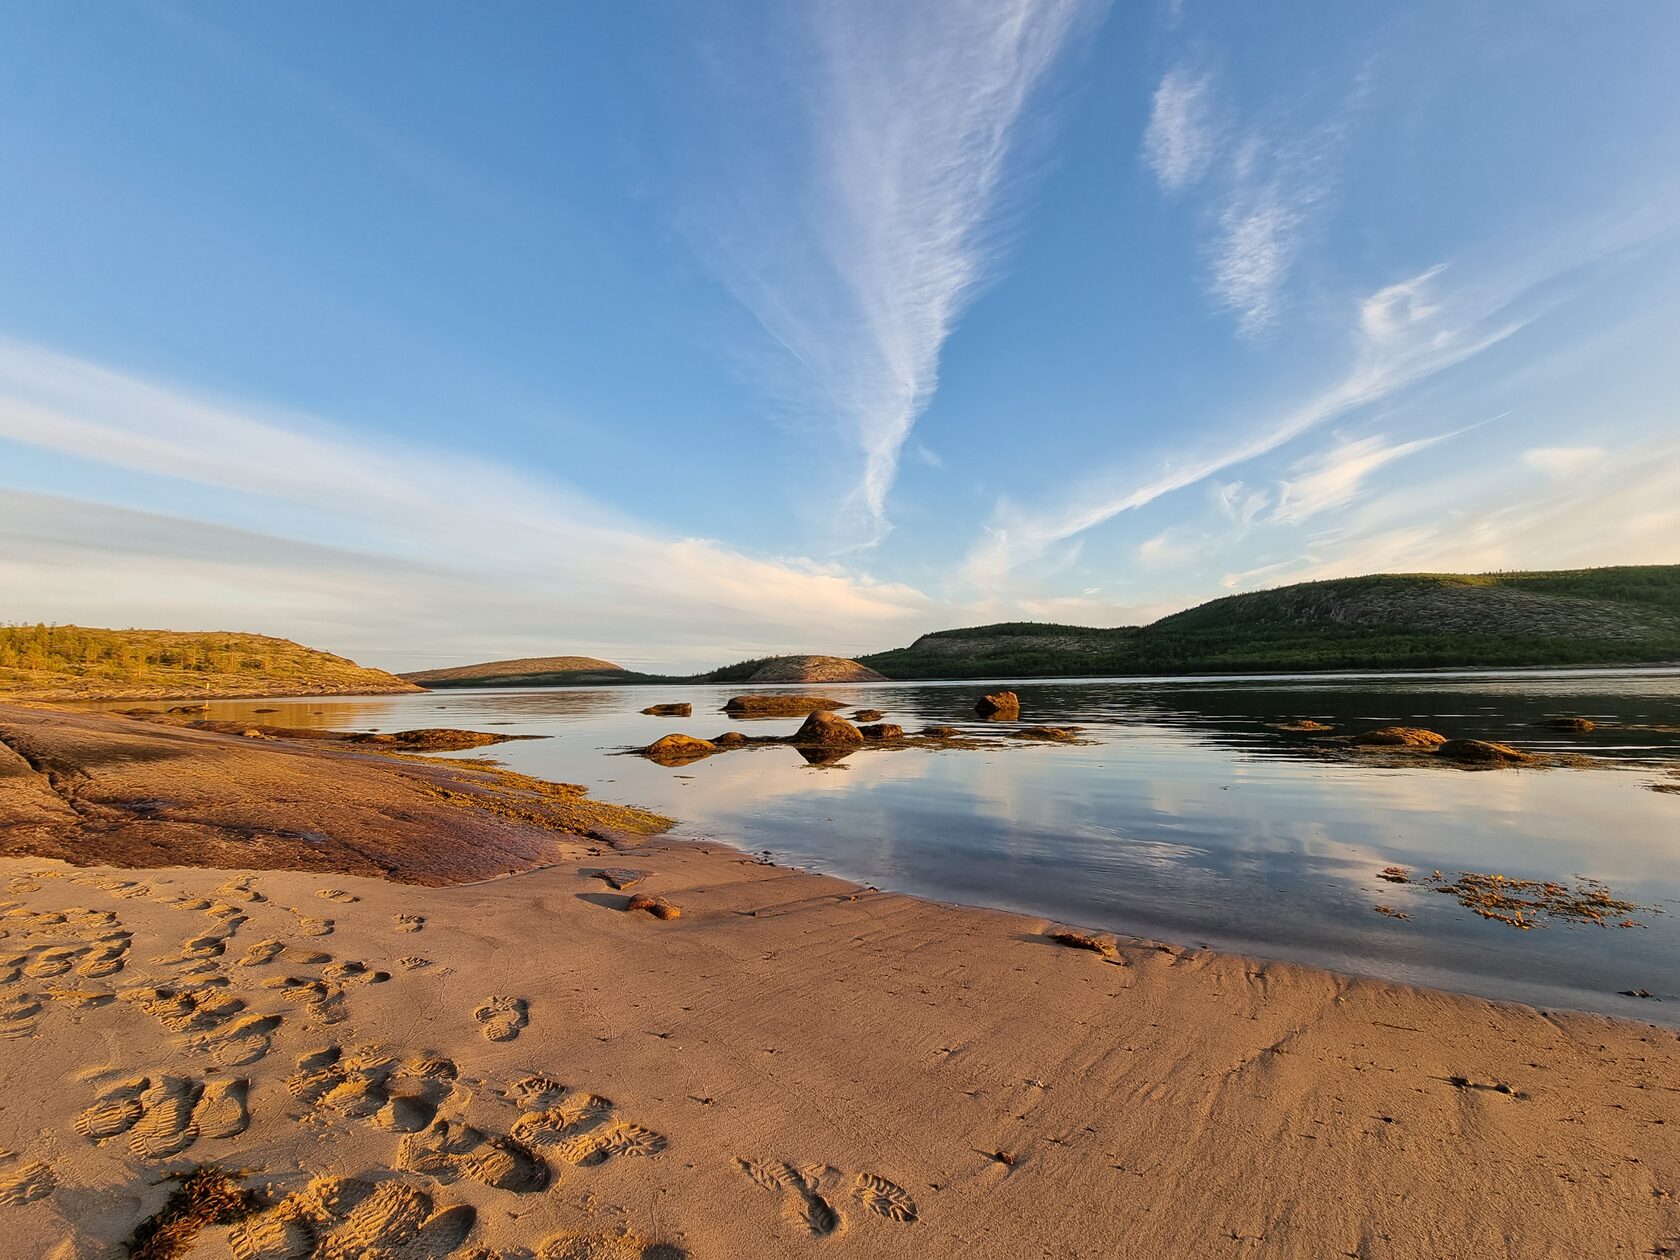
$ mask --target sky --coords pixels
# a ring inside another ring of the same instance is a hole
[[[1025,0],[442,5],[67,0],[0,7],[0,620],[275,633],[396,670],[526,655],[587,653],[643,669],[698,668],[781,651],[864,654],[939,628],[1012,620],[1134,625],[1210,598],[1302,580],[1387,571],[1460,571],[1680,562],[1680,6],[1573,3],[1296,6]]]

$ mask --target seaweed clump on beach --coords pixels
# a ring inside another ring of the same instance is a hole
[[[1449,880],[1438,870],[1425,882],[1437,892],[1457,897],[1459,903],[1485,918],[1501,922],[1524,931],[1543,926],[1553,918],[1570,923],[1606,927],[1619,917],[1616,927],[1636,927],[1644,925],[1627,916],[1640,911],[1661,912],[1614,896],[1603,882],[1579,877],[1573,887],[1560,882],[1515,878],[1496,873],[1460,872],[1456,879]]]
[[[168,1260],[185,1254],[198,1234],[206,1227],[231,1224],[251,1214],[258,1207],[255,1195],[241,1186],[237,1177],[222,1170],[206,1166],[198,1166],[178,1177],[179,1183],[160,1210],[139,1224],[124,1247],[130,1260]]]

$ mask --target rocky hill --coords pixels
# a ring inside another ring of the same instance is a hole
[[[886,679],[884,675],[854,660],[822,655],[794,655],[769,658],[747,677],[746,681],[767,683],[880,681]]]
[[[502,660],[469,665],[403,673],[401,678],[427,688],[494,686],[540,686],[582,681],[617,681],[613,676],[625,673],[622,666],[605,660],[583,656],[552,656]]]
[[[422,689],[386,671],[362,667],[349,660],[284,639],[231,632],[186,632],[36,625],[0,627],[0,698],[11,700],[189,699],[412,692]]]
[[[1037,623],[1008,623],[925,634],[910,646],[864,657],[861,661],[892,678],[1011,677],[1173,673],[1680,662],[1680,565],[1472,575],[1430,574],[1381,575],[1301,584],[1217,599],[1145,626],[1104,629]]]

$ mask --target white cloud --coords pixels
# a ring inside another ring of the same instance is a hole
[[[1197,76],[1177,67],[1164,75],[1153,97],[1150,119],[1144,135],[1143,155],[1164,189],[1173,193],[1199,180],[1206,172],[1215,155],[1219,140],[1212,120],[1212,81],[1206,76]]]
[[[510,655],[509,643],[544,651],[659,647],[677,659],[710,662],[798,646],[846,652],[894,644],[929,617],[934,604],[912,588],[800,558],[751,556],[713,540],[665,536],[605,509],[578,491],[461,454],[365,442],[307,417],[268,413],[158,385],[23,343],[0,341],[0,438],[133,472],[130,509],[61,499],[25,507],[14,493],[5,513],[8,606],[15,615],[134,624],[148,610],[167,625],[263,614],[266,630],[344,622],[344,637],[328,645],[385,658],[400,645],[426,644],[455,658]],[[251,533],[236,526],[267,515],[287,523],[279,533]],[[354,539],[353,545],[320,546],[320,539]]]
[[[1145,569],[1168,569],[1181,567],[1201,554],[1205,547],[1205,540],[1196,538],[1179,529],[1169,528],[1139,544],[1135,552],[1138,564]]]
[[[882,6],[835,4],[810,7],[816,27],[809,80],[794,87],[808,102],[805,133],[740,159],[746,172],[721,180],[735,195],[700,227],[705,249],[730,288],[785,352],[773,387],[807,418],[838,426],[860,460],[844,512],[864,542],[877,541],[887,530],[886,502],[906,439],[936,390],[942,348],[991,267],[998,225],[1012,198],[1009,176],[1022,112],[1092,0],[950,0]]]
[[[1566,478],[1590,471],[1605,459],[1605,450],[1597,447],[1551,447],[1529,449],[1521,457],[1524,464],[1555,478]]]

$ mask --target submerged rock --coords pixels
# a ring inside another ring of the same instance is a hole
[[[860,732],[864,739],[874,741],[903,739],[904,731],[901,725],[886,723],[878,723],[861,727]]]
[[[453,751],[471,749],[516,740],[542,737],[491,733],[448,728],[421,728],[387,733],[368,732],[342,736],[343,742],[390,747],[405,751]],[[272,733],[274,728],[254,728],[266,733]]]
[[[1325,732],[1333,730],[1332,726],[1310,719],[1302,719],[1277,724],[1276,728],[1283,731],[1308,733]]]
[[[1392,725],[1368,731],[1354,737],[1353,744],[1368,746],[1404,747],[1423,749],[1435,749],[1447,742],[1446,737],[1426,729]]]
[[[1471,764],[1502,765],[1532,764],[1536,759],[1533,755],[1500,743],[1473,739],[1459,739],[1443,742],[1438,749],[1438,755],[1454,761]]]
[[[851,715],[851,719],[855,722],[878,722],[884,718],[884,713],[876,709],[860,709]]]
[[[710,741],[674,732],[657,740],[641,750],[646,757],[662,764],[676,764],[701,758],[718,751],[718,746]]]
[[[950,739],[959,737],[962,733],[960,729],[951,725],[935,724],[922,727],[919,734],[927,737],[941,739]]]
[[[652,705],[641,710],[643,715],[670,716],[678,716],[687,717],[692,715],[692,704],[687,702],[673,702]]]
[[[745,746],[750,742],[747,736],[737,731],[730,731],[717,736],[712,742],[719,748],[736,748]]]
[[[1014,691],[1002,691],[983,696],[976,704],[976,712],[982,717],[999,720],[1013,720],[1019,717],[1019,698]]]
[[[730,698],[723,707],[725,712],[739,716],[795,716],[816,711],[834,710],[844,707],[843,702],[816,696],[787,694],[765,694],[761,695],[741,695]]]
[[[1036,725],[1023,728],[1010,733],[1012,738],[1027,740],[1037,740],[1059,742],[1077,742],[1081,727],[1061,727],[1045,725]]]
[[[1568,731],[1579,733],[1585,733],[1593,731],[1596,725],[1592,720],[1575,716],[1555,716],[1547,719],[1540,724],[1555,730]]]
[[[852,745],[861,745],[864,741],[864,735],[855,725],[832,713],[823,711],[811,712],[790,742],[801,745],[828,747]]]

